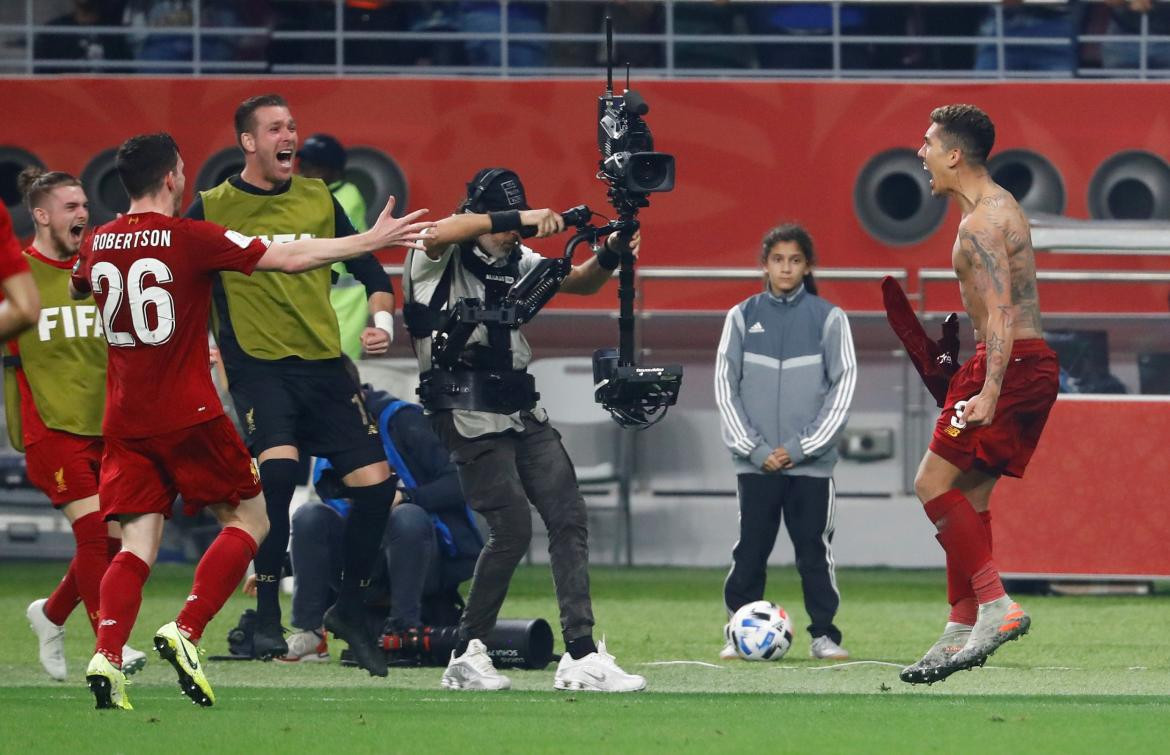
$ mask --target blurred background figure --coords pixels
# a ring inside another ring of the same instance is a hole
[[[793,44],[759,43],[755,46],[760,69],[830,69],[833,64],[833,49],[828,37],[833,31],[832,7],[822,3],[755,3],[744,11],[752,34],[814,35],[827,37],[825,43],[799,43]],[[863,32],[870,13],[854,4],[840,8],[840,26],[843,34]],[[843,44],[841,48],[842,66],[846,68],[865,68],[869,62],[868,50],[860,45]]]
[[[674,28],[676,34],[693,35],[732,35],[746,31],[738,11],[728,0],[713,0],[708,3],[696,3],[676,4],[674,10]],[[681,68],[747,68],[751,66],[750,47],[739,43],[715,42],[680,42],[675,45],[675,65]]]
[[[322,179],[340,204],[353,227],[359,232],[367,230],[366,215],[367,205],[356,185],[345,179],[344,172],[347,159],[346,150],[337,139],[328,134],[313,134],[303,143],[297,152],[300,173],[305,177]],[[364,287],[347,269],[344,263],[333,265],[335,282],[330,294],[331,303],[337,314],[341,337],[342,351],[353,360],[359,359],[362,351],[361,335],[366,326],[368,315],[367,295]]]
[[[564,1],[549,3],[547,24],[549,33],[572,34],[600,34],[603,30],[603,20],[608,13],[613,19],[615,31],[615,62],[622,64],[628,63],[635,69],[657,68],[663,65],[663,44],[653,42],[622,42],[620,36],[631,34],[661,34],[664,30],[663,8],[659,3],[617,0],[609,3]],[[559,41],[550,43],[549,62],[553,67],[591,67],[604,64],[605,56],[604,43],[600,41]]]
[[[34,41],[34,57],[47,62],[37,63],[34,69],[36,73],[72,73],[95,72],[101,73],[122,72],[121,68],[102,65],[109,61],[124,61],[130,59],[130,51],[123,36],[115,34],[93,32],[95,33],[38,34]],[[46,25],[68,29],[79,29],[87,27],[118,26],[121,20],[123,0],[74,0],[72,10],[48,21]],[[52,62],[50,61],[77,61],[76,63]]]
[[[1106,32],[1111,35],[1123,35],[1136,36],[1140,31],[1143,16],[1149,20],[1149,35],[1170,35],[1170,7],[1165,0],[1104,0],[1111,10]],[[1141,64],[1141,46],[1136,39],[1103,43],[1102,48],[1102,67],[1108,69],[1138,69]],[[1151,68],[1170,68],[1170,43],[1150,43],[1147,47],[1146,67]]]
[[[189,33],[154,32],[155,28],[196,28],[194,0],[128,0],[122,18],[122,23],[138,32],[130,37],[135,60],[163,63],[172,61],[189,63],[194,60],[194,36]],[[271,21],[267,0],[202,0],[199,10],[200,60],[206,62],[265,59],[267,36],[218,35],[213,32],[218,28],[266,26]],[[189,72],[190,66],[151,66],[142,70],[148,73]]]
[[[500,2],[460,2],[457,22],[459,31],[489,34],[498,34],[502,30]],[[544,33],[547,7],[544,2],[515,2],[508,3],[508,34]],[[545,66],[547,49],[543,41],[511,41],[508,46],[508,67],[527,68]],[[468,39],[464,45],[468,64],[475,66],[500,66],[502,62],[502,45],[499,39]]]
[[[1004,47],[1003,69],[1011,71],[1059,71],[1070,73],[1077,68],[1077,56],[1073,41],[1081,15],[1079,7],[1072,3],[1058,5],[1026,6],[1019,0],[1002,0],[1003,32],[1007,42]],[[976,55],[975,71],[999,71],[998,47],[994,44],[979,45]],[[981,36],[994,36],[996,32],[996,8],[989,8],[979,30]],[[1063,40],[1058,44],[1011,44],[1012,39],[1040,39]]]

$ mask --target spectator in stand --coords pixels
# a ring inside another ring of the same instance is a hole
[[[639,34],[662,34],[664,30],[663,8],[659,3],[637,2],[630,0],[618,0],[609,3],[589,2],[549,2],[548,32],[563,34],[598,34],[603,32],[603,21],[607,14],[613,19],[615,34],[615,62],[628,63],[635,69],[658,68],[663,65],[663,42],[639,42],[629,43],[620,41],[620,35]],[[592,67],[604,64],[605,58],[604,43],[599,41],[557,41],[550,44],[550,65],[560,68]]]
[[[674,12],[674,33],[684,35],[732,35],[738,32],[738,13],[728,0],[712,0],[712,2],[675,4]],[[750,64],[750,49],[742,43],[714,42],[680,42],[675,44],[675,66],[679,68],[748,68]]]
[[[901,34],[907,36],[907,44],[901,46],[899,59],[893,67],[917,69],[970,70],[974,65],[976,44],[927,44],[914,42],[917,38],[944,36],[975,36],[986,16],[986,10],[983,6],[943,5],[918,3],[908,8],[899,9],[895,6],[883,6],[880,12],[876,12],[870,27],[876,34]],[[886,45],[878,46],[878,56],[884,57]]]
[[[195,19],[194,0],[128,0],[123,16],[123,24],[138,31],[131,38],[131,47],[137,60],[164,63],[170,61],[189,63],[193,61]],[[258,47],[261,60],[264,44],[253,38],[216,34],[216,28],[267,25],[267,0],[202,0],[199,19],[200,33],[200,61],[210,63],[254,58]],[[183,73],[193,70],[189,65],[165,66],[152,66],[143,71],[154,73],[170,72]],[[157,33],[152,28],[190,28],[192,33]]]
[[[459,6],[458,25],[459,31],[489,34],[497,34],[502,31],[500,2],[461,2]],[[514,0],[508,4],[507,28],[509,34],[526,33],[541,33],[545,32],[546,10],[545,3]],[[508,45],[508,66],[518,68],[532,68],[544,66],[546,61],[546,44],[542,41],[511,41]],[[502,44],[497,38],[467,39],[465,46],[468,64],[472,66],[489,67],[498,67],[502,65]]]
[[[357,186],[345,178],[344,171],[348,153],[338,140],[329,134],[314,134],[307,139],[297,152],[300,175],[323,180],[356,231],[361,232],[367,229],[366,215],[367,205]],[[369,316],[366,291],[359,280],[342,264],[333,266],[335,280],[330,292],[330,300],[338,319],[342,351],[352,360],[360,359],[362,352],[362,334],[366,327]]]
[[[332,36],[336,23],[336,10],[334,0],[271,0],[273,31],[319,32],[325,35],[319,39],[294,38],[290,39],[273,39],[269,47],[269,61],[273,66],[288,65],[309,65],[318,66],[335,64],[336,58],[335,44]]]
[[[1139,35],[1143,16],[1148,19],[1148,35],[1170,35],[1170,5],[1164,0],[1104,0],[1111,10],[1107,33],[1111,35]],[[1141,47],[1139,39],[1103,43],[1102,48],[1102,66],[1106,69],[1128,69],[1135,70],[1141,67]],[[1170,43],[1147,43],[1145,64],[1147,68],[1161,69],[1170,68]]]
[[[1071,8],[1071,3],[1059,5],[1024,6],[1021,0],[1002,0],[1004,46],[1002,68],[1006,71],[1059,71],[1071,74],[1076,68],[1076,52],[1073,42],[1079,23],[1080,10]],[[1000,69],[999,49],[996,44],[979,45],[976,54],[975,71],[996,71]],[[994,36],[997,31],[996,8],[989,8],[978,33],[982,36]],[[1060,44],[1012,44],[1012,39],[1035,40],[1061,40]]]
[[[763,69],[829,69],[833,67],[833,46],[829,38],[833,31],[833,9],[825,3],[756,3],[746,10],[748,25],[753,34],[778,34],[798,36],[825,36],[825,42],[807,43],[760,43],[755,46],[759,67]],[[847,5],[840,8],[840,29],[842,34],[864,32],[868,17],[868,11],[855,5]],[[859,44],[841,44],[841,67],[846,68],[864,68],[868,66],[869,56],[867,48]]]
[[[345,0],[344,27],[347,32],[389,32],[415,30],[426,23],[431,17],[428,7],[432,3],[418,2],[403,2],[399,0]],[[374,66],[415,65],[419,59],[429,59],[427,48],[431,45],[425,40],[412,40],[357,39],[345,41],[345,61],[347,65]]]
[[[42,33],[35,36],[33,56],[38,60],[47,62],[34,64],[35,73],[83,73],[87,72],[110,73],[121,69],[102,65],[108,61],[123,61],[131,58],[125,36],[115,33]],[[72,11],[47,21],[47,25],[64,29],[80,29],[87,27],[118,26],[121,19],[122,3],[111,0],[74,0]],[[58,61],[78,61],[75,63],[66,63]]]

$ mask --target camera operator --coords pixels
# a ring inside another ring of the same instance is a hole
[[[424,253],[410,252],[405,263],[406,318],[420,366],[420,395],[438,433],[452,454],[467,501],[488,522],[489,538],[479,557],[459,631],[460,642],[443,676],[442,686],[455,689],[507,690],[511,682],[494,669],[482,641],[495,624],[515,568],[528,549],[531,536],[530,504],[537,509],[548,530],[550,557],[566,649],[556,671],[554,688],[605,691],[633,691],[645,688],[644,677],[625,673],[606,651],[604,642],[595,645],[588,570],[587,516],[572,464],[545,411],[537,405],[534,382],[525,370],[532,357],[530,346],[519,330],[502,323],[477,324],[460,352],[433,365],[433,346],[447,316],[461,298],[479,298],[488,312],[499,305],[512,284],[541,263],[544,257],[521,244],[522,232],[543,238],[565,230],[563,217],[550,209],[530,210],[519,175],[505,168],[481,169],[472,179],[458,212],[430,228]],[[600,290],[618,264],[622,244],[637,255],[638,234],[625,241],[611,235],[595,257],[572,268],[559,287],[559,292],[588,295]]]

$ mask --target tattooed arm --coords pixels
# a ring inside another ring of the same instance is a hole
[[[986,350],[986,374],[984,384],[979,394],[969,401],[961,419],[973,426],[991,424],[1013,348],[1015,308],[1012,299],[1009,261],[1003,233],[992,224],[970,223],[971,228],[960,229],[959,241],[960,251],[969,265],[969,281],[974,293],[981,301],[986,313],[986,319],[981,329]]]

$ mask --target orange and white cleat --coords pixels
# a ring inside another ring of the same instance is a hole
[[[1004,643],[1018,639],[1029,631],[1031,623],[1030,616],[1007,595],[997,600],[979,606],[977,620],[963,649],[954,655],[948,664],[950,672],[983,666],[987,659]]]

